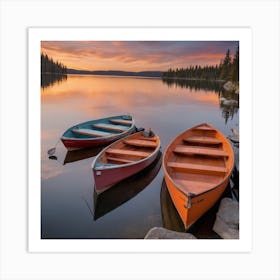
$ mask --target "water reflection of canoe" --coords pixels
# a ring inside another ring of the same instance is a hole
[[[126,136],[134,132],[135,130],[135,123],[131,116],[127,115],[122,115],[93,120],[75,125],[66,130],[60,139],[68,150],[75,150],[90,147],[103,145],[111,143],[116,140]]]
[[[147,187],[153,180],[157,175],[161,167],[162,159],[162,154],[163,153],[159,152],[157,157],[153,163],[140,172],[118,183],[112,188],[109,189],[105,192],[98,194],[94,191],[94,218],[95,220],[103,216],[109,212],[115,209],[135,196]]]
[[[96,156],[104,147],[100,146],[102,147],[94,147],[82,149],[70,151],[67,151],[63,164],[65,164],[89,158]]]
[[[142,132],[138,132],[121,139],[113,143],[100,152],[93,161],[92,165],[95,187],[96,192],[100,193],[111,187],[114,184],[124,179],[129,177],[142,170],[153,162],[157,156],[160,150],[160,141],[157,135],[149,136],[146,131]]]
[[[165,180],[163,180],[160,195],[161,211],[163,227],[174,231],[181,232],[185,232],[185,228],[183,223],[178,212],[173,203],[169,193],[167,187]],[[220,202],[220,198],[214,206],[210,209],[201,217],[196,221],[194,225],[190,228],[188,232],[200,239],[219,239],[220,237],[214,232],[212,228],[216,218],[216,213],[218,210]],[[229,189],[225,191],[222,197],[230,197],[229,194],[230,190],[230,186],[228,185]]]
[[[165,174],[165,180],[172,200],[183,222],[186,230],[209,209],[213,206],[223,193],[227,185],[234,166],[234,153],[232,147],[223,134],[213,127],[207,124],[201,124],[190,129],[177,136],[169,145],[165,151],[163,159],[163,166]]]
[[[161,190],[160,197],[161,211],[163,227],[168,229],[171,230],[179,232],[184,232],[185,228],[183,223],[174,205],[170,196],[166,185],[165,180],[163,180]]]

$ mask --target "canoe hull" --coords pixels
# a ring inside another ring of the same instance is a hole
[[[113,185],[139,172],[153,163],[153,162],[156,158],[159,152],[159,150],[145,160],[137,163],[126,166],[122,166],[118,167],[105,169],[101,170],[93,170],[94,181],[95,189],[97,193],[98,194],[108,189]]]
[[[122,134],[116,134],[116,136],[108,138],[103,138],[83,139],[73,139],[61,138],[61,140],[64,145],[67,149],[69,151],[77,150],[92,147],[96,147],[110,144],[111,143],[134,132],[135,130],[135,128],[133,128]]]
[[[93,161],[92,166],[94,181],[94,185],[97,195],[113,186],[119,182],[141,171],[152,164],[156,159],[160,151],[160,139],[157,135],[148,136],[144,130],[127,136],[111,144],[105,148],[97,155]]]
[[[163,158],[163,167],[165,175],[165,181],[173,203],[183,223],[186,230],[190,228],[195,222],[215,204],[222,195],[228,184],[234,165],[234,155],[232,147],[224,135],[215,128],[210,125],[204,123],[189,129],[185,131],[173,139],[166,149]]]
[[[187,230],[202,216],[211,208],[212,208],[217,201],[223,194],[229,182],[229,179],[224,181],[223,183],[214,189],[196,196],[191,199],[184,193],[180,191],[176,185],[170,180],[168,176],[165,176],[165,181],[170,195],[173,203],[175,205],[177,212],[178,212],[186,230]]]
[[[163,153],[159,152],[155,160],[146,168],[124,180],[114,185],[114,187],[109,189],[106,191],[99,194],[95,191],[94,194],[94,220],[96,220],[104,215],[109,212],[115,209],[135,196],[147,187],[153,180],[157,175],[161,167],[162,159],[162,154]]]

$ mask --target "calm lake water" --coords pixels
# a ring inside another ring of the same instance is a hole
[[[54,147],[62,134],[68,127],[85,121],[108,116],[129,113],[135,118],[137,127],[150,128],[161,137],[162,153],[170,141],[181,132],[195,125],[205,122],[213,125],[227,136],[232,134],[231,129],[239,126],[239,114],[238,95],[223,92],[218,84],[192,81],[186,82],[163,81],[159,79],[130,77],[95,76],[85,75],[68,75],[67,79],[45,84],[41,89],[41,234],[42,238],[77,238],[81,239],[88,238],[143,238],[150,228],[157,226],[164,226],[171,229],[183,230],[176,211],[172,204],[163,179],[164,175],[161,166],[162,155],[158,158],[150,168],[123,182],[98,197],[94,193],[93,177],[91,169],[91,164],[94,157],[101,149],[96,148],[78,152],[67,152],[61,141],[57,143],[55,157],[49,158],[47,152],[50,148]],[[208,228],[214,214],[202,217],[192,231],[200,238],[218,238]],[[238,148],[235,147],[237,168],[238,166]]]

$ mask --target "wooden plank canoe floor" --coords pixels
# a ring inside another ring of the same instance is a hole
[[[131,163],[136,161],[137,160],[132,160],[128,159],[120,158],[109,156],[108,155],[107,160],[110,161],[116,162],[121,164],[123,163],[127,164],[125,163]]]
[[[203,125],[193,128],[193,130],[208,131],[212,131],[216,132],[217,131],[213,128],[206,125]]]
[[[218,139],[213,137],[201,136],[188,136],[190,137],[185,137],[183,140],[186,142],[192,143],[203,144],[221,144],[222,142],[222,141]]]
[[[228,155],[225,151],[218,149],[211,148],[199,146],[191,146],[181,145],[177,145],[174,150],[175,153],[179,153],[188,155],[189,154],[193,154],[209,156],[222,157],[228,157]]]
[[[94,126],[92,127],[98,128],[110,130],[121,132],[123,132],[127,130],[128,128],[127,126],[117,125],[113,125],[112,123],[112,125],[104,123],[97,123],[92,125]]]
[[[120,119],[110,119],[110,122],[114,124],[121,124],[128,125],[132,125],[132,121],[128,120]]]
[[[138,139],[127,139],[129,140],[124,140],[124,143],[129,145],[141,147],[147,147],[156,148],[157,146],[157,144],[155,142],[151,141],[144,140]]]
[[[228,170],[224,167],[214,166],[210,165],[186,163],[174,162],[169,162],[168,161],[167,166],[176,169],[182,169],[185,171],[194,172],[196,173],[211,174],[215,175],[216,174],[222,175],[226,173],[227,171]]]
[[[156,142],[157,140],[157,138],[155,136],[151,137],[146,137],[142,136],[137,139],[142,140]]]
[[[183,188],[186,192],[199,193],[204,192],[212,188],[213,187],[213,183],[212,182],[200,181],[196,180],[180,179],[174,179],[175,182]]]
[[[113,135],[113,133],[106,132],[92,129],[85,129],[79,128],[77,129],[72,129],[72,132],[83,135],[98,137],[101,137]]]
[[[110,148],[106,150],[106,153],[118,155],[131,156],[139,157],[141,158],[145,158],[149,156],[150,154],[150,153],[139,151],[126,150],[122,149],[120,149]]]

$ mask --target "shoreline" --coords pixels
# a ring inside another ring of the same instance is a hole
[[[196,78],[192,78],[176,77],[162,77],[162,79],[171,80],[179,80],[194,81],[205,81],[214,82],[218,82],[222,83],[227,81],[225,80],[220,80],[206,79]]]
[[[225,83],[229,82],[227,80],[223,80],[217,79],[218,80],[209,79],[195,78],[175,77],[168,77],[148,75],[126,74],[128,75],[123,74],[119,74],[101,73],[41,73],[41,75],[70,75],[93,76],[120,77],[124,77],[143,78],[161,79],[164,80],[173,80],[192,81],[201,81],[210,82]]]

